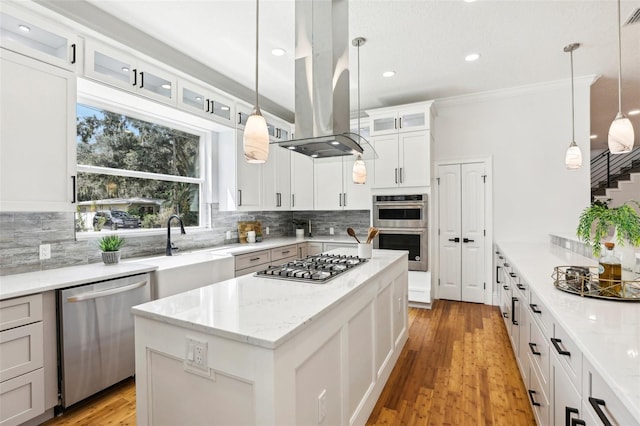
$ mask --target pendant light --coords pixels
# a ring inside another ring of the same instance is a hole
[[[243,137],[243,148],[245,160],[250,163],[263,163],[267,161],[269,153],[269,136],[266,122],[260,111],[258,100],[258,76],[259,18],[259,0],[256,0],[256,53],[255,82],[256,86],[255,93],[256,96],[255,105],[245,125]]]
[[[635,136],[633,127],[631,122],[622,112],[621,89],[621,29],[620,0],[618,0],[617,5],[618,46],[618,112],[610,127],[608,135],[608,143],[609,151],[613,154],[622,154],[630,152],[633,149]]]
[[[579,147],[575,141],[575,118],[574,95],[574,83],[573,60],[573,51],[580,47],[580,43],[573,43],[564,47],[564,52],[569,52],[571,59],[571,100],[572,122],[572,141],[567,150],[565,158],[566,169],[573,170],[581,168],[582,164],[582,155]]]
[[[367,175],[366,164],[359,153],[353,165],[352,177],[354,184],[365,184]],[[357,37],[352,41],[352,45],[357,47],[358,74],[357,79],[358,84],[357,91],[358,103],[357,132],[360,133],[360,48],[366,41],[366,39],[362,37]]]

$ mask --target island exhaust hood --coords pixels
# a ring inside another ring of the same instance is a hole
[[[315,158],[335,157],[373,152],[368,142],[357,133],[350,132],[349,68],[348,0],[297,0],[295,4],[296,39],[295,54],[295,140],[277,142],[281,146]]]

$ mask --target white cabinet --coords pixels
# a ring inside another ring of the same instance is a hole
[[[123,52],[93,40],[86,40],[85,47],[85,60],[84,75],[89,78],[159,101],[170,104],[176,104],[176,95],[177,77],[174,75],[138,58],[138,55]]]
[[[583,366],[583,380],[582,402],[583,410],[581,414],[587,425],[596,425],[603,424],[605,418],[610,424],[619,425],[632,425],[638,423],[619,399],[615,392],[606,384],[601,376],[589,362],[585,358]],[[604,419],[596,421],[594,419]]]
[[[43,303],[41,294],[35,295],[0,301],[0,349],[0,405],[2,409],[0,413],[0,425],[18,425],[45,412],[45,389]]]
[[[76,164],[75,145],[76,131],[75,126],[76,76],[71,72],[0,48],[0,79],[11,84],[3,84],[0,94],[0,207],[1,211],[75,211],[76,204],[75,194]]]
[[[26,11],[12,3],[3,2],[2,6],[3,10],[0,14],[0,43],[1,47],[68,70],[75,71],[80,62],[81,46],[81,40],[73,33],[67,29],[54,24],[48,19],[42,17],[30,11]]]
[[[374,163],[372,188],[425,187],[430,185],[431,142],[430,127],[432,101],[402,106],[378,109],[368,111],[372,144],[378,156]]]
[[[338,210],[342,209],[351,210],[365,210],[371,208],[371,195],[369,178],[365,184],[354,184],[352,176],[352,172],[354,157],[349,156],[340,158],[315,159],[314,168],[314,198],[316,210]]]
[[[243,145],[243,130],[219,133],[218,146],[218,161],[219,207],[221,211],[253,211],[262,209],[262,172],[263,164],[248,163],[244,158]]]
[[[291,155],[291,210],[297,211],[304,210],[313,210],[314,206],[314,166],[313,159],[303,154],[292,152]]]
[[[430,128],[430,109],[432,102],[422,102],[418,103],[410,104],[400,106],[383,108],[368,111],[370,128],[370,133],[371,137],[388,134],[395,134],[401,131],[408,131],[425,130]]]
[[[264,210],[291,210],[291,151],[276,145],[271,145],[269,155],[267,162],[263,164],[262,188],[263,206]]]
[[[233,109],[234,101],[212,90],[186,80],[180,79],[178,82],[178,107],[188,111],[213,120],[222,124],[232,126],[235,115]]]
[[[573,424],[572,419],[581,418],[580,414],[581,406],[581,396],[574,386],[557,355],[554,353],[551,357],[551,385],[552,413],[551,418],[554,424],[558,426]]]

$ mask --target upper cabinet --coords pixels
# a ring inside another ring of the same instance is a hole
[[[418,103],[395,107],[383,108],[368,111],[370,126],[370,136],[376,136],[394,134],[400,132],[426,130],[430,129],[430,107],[432,102],[421,102]]]
[[[176,103],[176,97],[177,76],[138,59],[136,55],[125,53],[93,40],[87,40],[85,44],[85,59],[84,76],[91,78],[161,102],[172,104]]]
[[[291,154],[291,210],[314,210],[314,160],[310,157],[299,153],[293,152]]]
[[[81,45],[78,37],[66,29],[30,11],[25,10],[7,2],[3,2],[2,9],[0,13],[0,43],[1,47],[68,70],[75,71],[80,63]]]
[[[291,151],[273,144],[270,147],[269,157],[267,162],[263,164],[262,188],[263,206],[263,210],[291,210]]]
[[[0,191],[0,211],[75,211],[76,205],[75,189],[76,153],[75,149],[76,127],[75,105],[76,101],[76,75],[70,71],[0,48],[0,74],[5,82],[0,93]]]
[[[212,90],[186,80],[181,79],[178,83],[178,106],[183,109],[213,120],[230,126],[234,126],[234,101]]]
[[[371,188],[370,179],[364,184],[354,184],[352,174],[355,157],[351,156],[344,156],[346,157],[318,159],[314,160],[314,184],[315,210],[365,210],[371,208]],[[371,165],[371,161],[365,161],[367,166]]]
[[[368,111],[371,125],[371,142],[377,154],[373,169],[373,188],[426,187],[430,186],[431,142],[430,124],[431,120],[431,101],[402,106]]]

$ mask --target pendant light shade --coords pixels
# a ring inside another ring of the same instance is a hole
[[[259,19],[259,0],[256,0],[256,63],[255,72],[256,90],[255,88],[256,99],[254,108],[246,123],[243,136],[243,148],[245,160],[250,163],[263,163],[267,161],[269,153],[269,135],[265,119],[261,114],[258,102],[258,75]]]
[[[621,89],[621,45],[620,0],[618,0],[617,5],[618,48],[618,101],[619,107],[618,112],[610,127],[608,135],[608,147],[611,154],[623,154],[632,151],[634,144],[634,140],[635,136],[632,124],[628,118],[626,118],[622,112]]]
[[[366,179],[367,175],[365,162],[359,154],[354,163],[353,167],[352,178],[354,183],[358,184],[362,184],[366,183]]]
[[[571,60],[571,102],[572,124],[572,141],[567,150],[565,157],[565,165],[568,170],[575,170],[581,168],[582,164],[582,156],[581,151],[575,140],[575,118],[574,95],[574,83],[573,60],[573,51],[577,49],[580,45],[579,43],[573,43],[564,47],[564,52],[569,52]]]
[[[367,176],[366,165],[360,154],[359,153],[354,163],[352,175],[353,182],[356,184],[365,184]],[[360,125],[360,56],[359,52],[361,46],[365,43],[366,39],[362,37],[358,37],[352,40],[352,45],[357,47],[358,76],[357,77],[358,86],[357,90],[358,102],[358,131],[359,133],[361,128]]]

